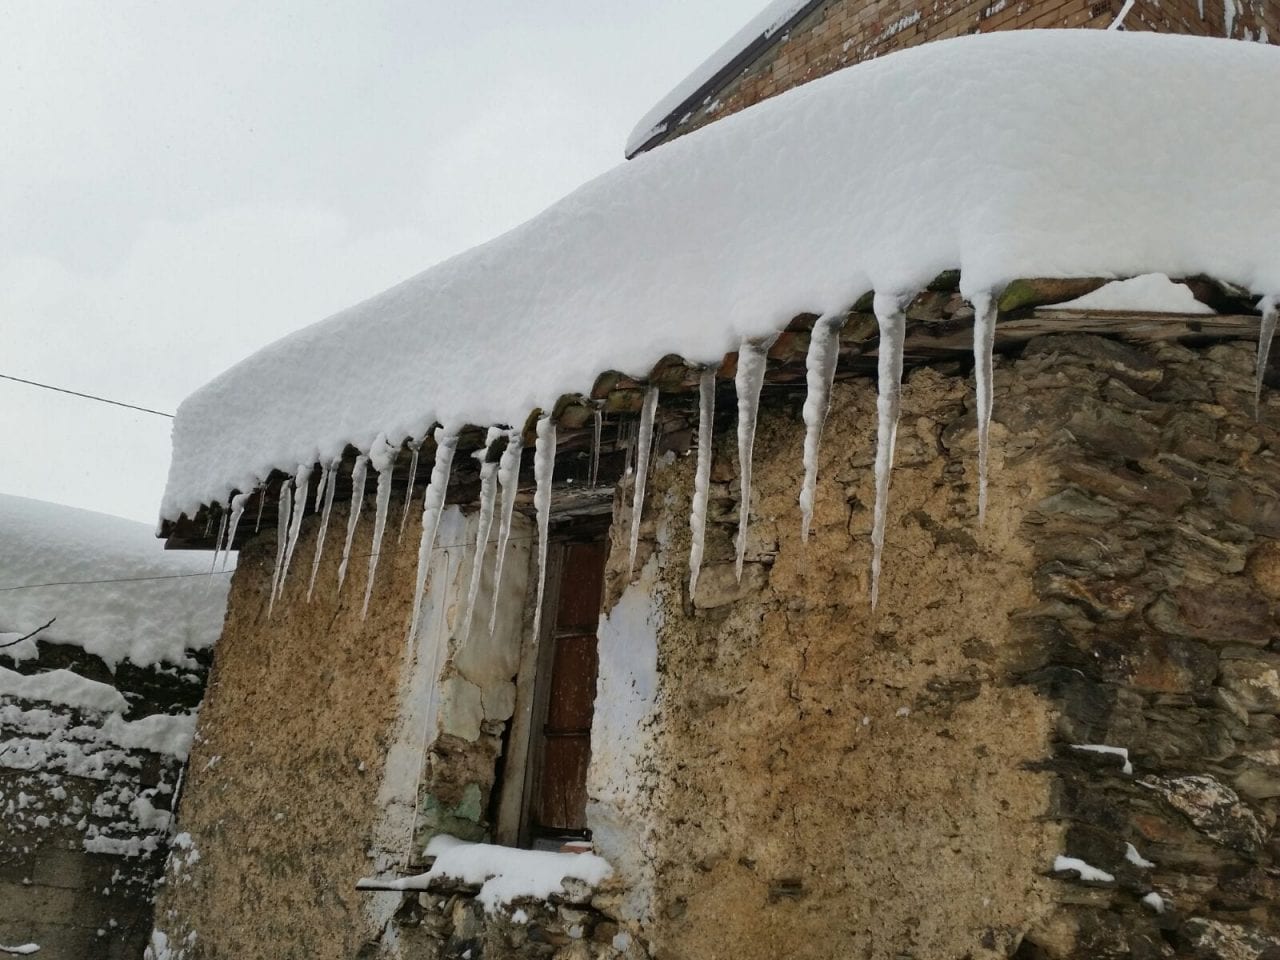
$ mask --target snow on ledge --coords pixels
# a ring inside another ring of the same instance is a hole
[[[1083,296],[1070,301],[1053,305],[1053,309],[1160,312],[1183,314],[1214,314],[1215,310],[1198,300],[1185,284],[1176,283],[1163,274],[1154,273],[1111,282]]]
[[[549,408],[561,394],[589,391],[599,373],[612,369],[641,374],[669,352],[696,362],[717,362],[744,339],[773,333],[798,314],[842,311],[867,291],[907,295],[947,269],[960,268],[965,296],[983,295],[1018,277],[1209,275],[1261,294],[1280,294],[1280,165],[1267,162],[1280,138],[1273,91],[1280,88],[1280,52],[1268,46],[1217,39],[1085,30],[1028,31],[973,36],[923,45],[842,70],[716,122],[607,172],[521,226],[252,355],[187,398],[176,415],[172,461],[161,514],[169,520],[258,485],[271,471],[337,458],[348,443],[367,451],[381,433],[394,445],[431,427],[523,423],[533,407]]]
[[[565,853],[529,850],[479,843],[468,843],[446,835],[438,835],[427,844],[426,855],[436,859],[431,869],[423,874],[386,881],[369,878],[359,880],[356,889],[427,890],[433,880],[446,879],[481,885],[477,898],[489,913],[518,899],[546,900],[555,893],[563,892],[565,879],[576,879],[594,887],[613,875],[612,867],[602,858],[590,853]]]

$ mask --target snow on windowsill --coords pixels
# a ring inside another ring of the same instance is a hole
[[[979,298],[1020,277],[1211,276],[1259,294],[1280,294],[1280,165],[1266,162],[1280,139],[1280,120],[1271,91],[1280,88],[1280,55],[1271,47],[1217,39],[1079,30],[1025,30],[966,37],[919,46],[833,73],[701,129],[603,174],[520,227],[255,353],[186,399],[175,419],[173,457],[161,514],[170,520],[259,485],[273,471],[334,460],[349,444],[368,452],[381,434],[394,445],[442,425],[522,424],[533,408],[550,409],[560,395],[588,391],[604,370],[647,371],[664,355],[677,354],[694,363],[716,363],[745,338],[771,335],[800,313],[835,314],[872,289],[891,298],[910,295],[945,270],[960,268],[962,294]]]
[[[490,914],[518,899],[544,900],[565,891],[564,882],[572,878],[593,887],[613,876],[612,867],[603,858],[591,853],[570,853],[528,850],[481,843],[468,843],[446,835],[438,835],[429,842],[424,855],[435,860],[429,871],[419,875],[390,879],[364,878],[357,882],[357,890],[427,891],[434,881],[451,880],[479,886],[477,899]]]
[[[1212,308],[1198,300],[1185,284],[1176,283],[1163,274],[1153,273],[1111,282],[1090,293],[1070,301],[1056,304],[1046,309],[1110,311],[1159,312],[1187,315],[1192,314],[1216,314]]]

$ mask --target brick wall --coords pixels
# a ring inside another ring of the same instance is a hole
[[[828,0],[815,9],[739,77],[706,99],[697,109],[671,128],[667,141],[789,89],[852,64],[924,42],[995,30],[1034,28],[1106,28],[1122,8],[1122,0],[908,0]],[[1280,0],[1139,0],[1124,21],[1126,29],[1280,42]]]

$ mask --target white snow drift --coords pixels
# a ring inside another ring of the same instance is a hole
[[[54,620],[37,638],[79,646],[114,666],[125,659],[143,667],[163,662],[182,666],[187,660],[186,651],[210,648],[220,633],[230,575],[218,572],[211,576],[209,555],[165,550],[148,526],[125,519],[24,498],[0,494],[0,644],[12,641]],[[20,659],[36,654],[35,639],[7,647],[5,652]]]
[[[944,269],[960,267],[964,293],[982,296],[1015,277],[1205,273],[1263,294],[1280,294],[1280,166],[1266,162],[1280,144],[1273,91],[1280,88],[1280,52],[1267,46],[1211,39],[1088,31],[1017,31],[929,44],[848,68],[734,115],[611,170],[516,229],[255,354],[189,397],[179,409],[163,513],[168,519],[256,486],[272,470],[334,460],[349,442],[367,451],[380,433],[393,443],[423,436],[432,424],[514,424],[566,392],[583,391],[607,368],[642,374],[667,352],[711,363],[749,337],[768,335],[802,311],[833,316],[869,289],[894,297],[910,294]]]

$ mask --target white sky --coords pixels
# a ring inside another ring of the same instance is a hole
[[[172,412],[187,393],[258,348],[515,225],[622,159],[623,140],[643,113],[760,9],[763,0],[573,0],[469,3],[417,2],[50,2],[5,4],[0,20],[0,372]],[[0,380],[0,490],[154,522],[167,469],[170,421]]]

